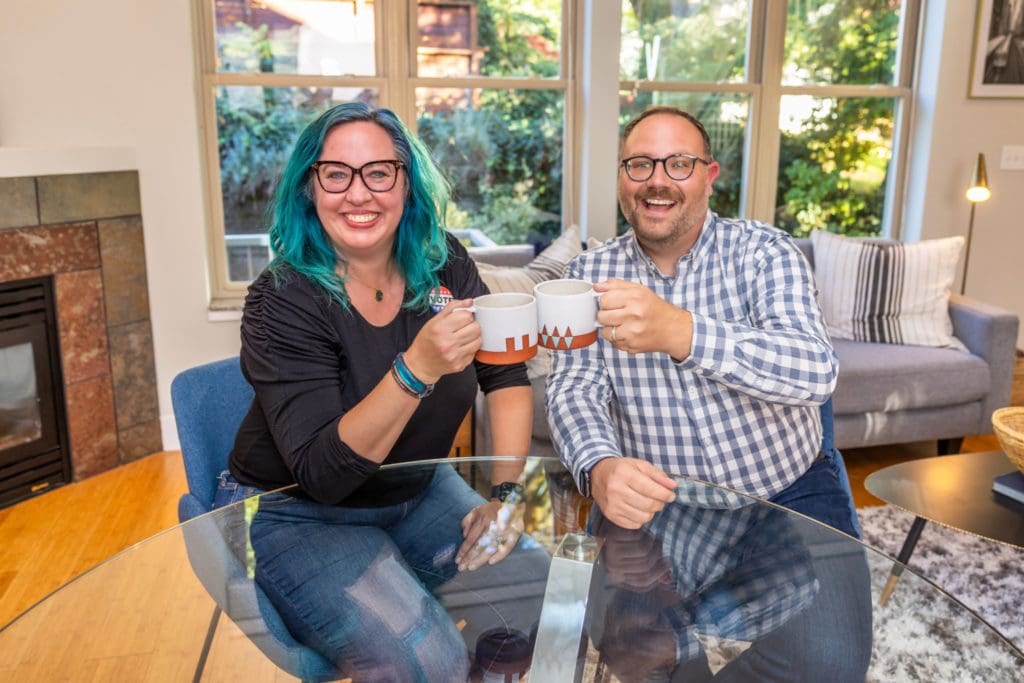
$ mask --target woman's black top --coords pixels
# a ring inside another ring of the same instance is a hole
[[[477,297],[488,292],[465,249],[455,238],[448,236],[449,257],[439,276],[443,301],[421,313],[402,308],[392,322],[380,328],[367,322],[354,307],[345,308],[320,287],[291,269],[263,273],[252,283],[244,305],[241,328],[241,368],[256,393],[252,405],[238,430],[228,469],[241,484],[268,490],[298,483],[303,495],[319,502],[356,507],[376,507],[403,502],[418,494],[429,482],[430,472],[384,476],[377,463],[366,459],[338,438],[337,427],[343,414],[356,405],[388,374],[397,353],[406,350],[425,323],[450,300]],[[473,403],[478,385],[485,393],[505,387],[530,385],[524,364],[497,366],[474,362],[461,372],[441,377],[431,395],[422,400],[386,459],[387,464],[447,457],[460,424]]]

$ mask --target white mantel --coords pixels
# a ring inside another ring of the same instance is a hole
[[[131,170],[138,169],[136,149],[128,147],[93,147],[47,148],[0,146],[0,178],[8,178]]]

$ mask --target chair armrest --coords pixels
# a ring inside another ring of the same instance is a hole
[[[993,411],[1009,404],[1013,380],[1019,319],[1017,315],[1005,309],[960,295],[951,295],[949,309],[954,335],[963,342],[970,352],[984,359],[989,366],[991,377],[991,390],[983,407],[981,433],[990,433],[992,429],[990,417]]]

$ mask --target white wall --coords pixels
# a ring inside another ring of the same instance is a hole
[[[161,416],[170,418],[169,385],[177,371],[238,352],[238,322],[210,322],[207,310],[206,242],[202,200],[190,11],[188,1],[142,2],[135,0],[46,0],[5,3],[0,30],[0,147],[75,149],[97,147],[134,149],[139,171]],[[969,208],[962,196],[977,152],[986,153],[994,198],[977,209],[968,293],[1011,309],[1024,319],[1024,290],[1014,272],[1024,247],[1024,172],[1000,171],[998,162],[1003,144],[1024,144],[1024,100],[968,100],[966,96],[975,2],[930,0],[925,35],[930,57],[921,78],[925,88],[916,119],[921,126],[914,145],[920,162],[913,168],[904,234],[910,239],[966,234]],[[165,430],[165,443],[172,448],[175,442]]]
[[[924,26],[925,54],[921,76],[921,91],[916,118],[917,125],[903,234],[909,240],[968,234],[970,207],[964,196],[978,152],[985,154],[992,197],[987,203],[977,204],[966,289],[968,295],[1013,311],[1024,321],[1024,286],[1018,272],[1024,252],[1024,172],[999,169],[1003,145],[1024,145],[1024,99],[968,99],[967,94],[977,4],[960,0],[928,0],[929,15]],[[1018,348],[1024,348],[1024,327],[1018,336]]]
[[[207,316],[206,246],[199,161],[199,142],[190,12],[187,0],[142,3],[135,0],[45,0],[5,3],[0,29],[0,147],[48,148],[133,148],[138,167],[161,419],[164,426],[172,424],[169,385],[176,373],[190,366],[238,353],[238,322],[209,322]],[[177,439],[165,429],[165,446],[174,447]]]

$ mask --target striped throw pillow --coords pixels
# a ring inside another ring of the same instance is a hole
[[[830,333],[835,338],[869,342],[967,349],[954,337],[948,310],[948,301],[964,241],[960,236],[909,243],[873,242],[867,239],[846,237],[822,231],[812,231],[811,238],[814,249],[814,268],[822,310]]]

